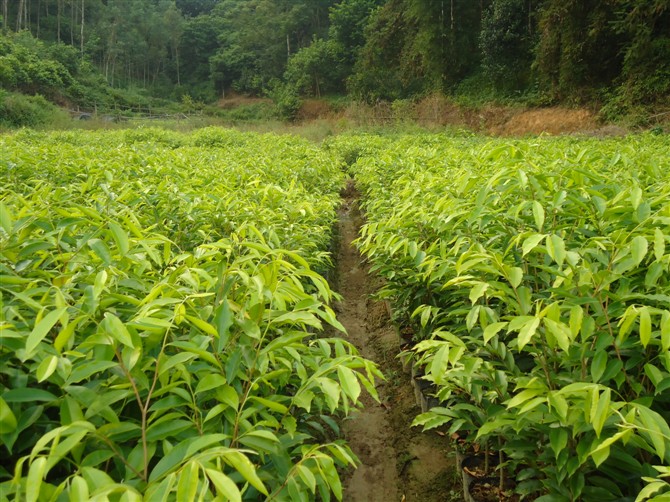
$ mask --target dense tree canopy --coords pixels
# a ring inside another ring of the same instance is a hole
[[[200,100],[212,100],[233,91],[261,96],[280,81],[302,95],[347,94],[367,100],[408,98],[435,91],[450,92],[456,89],[488,89],[496,96],[534,94],[546,102],[608,102],[620,108],[667,103],[670,92],[670,4],[665,0],[135,0],[1,0],[3,34],[10,37],[22,31],[49,45],[70,47],[55,50],[93,64],[111,86],[143,88],[160,95],[179,98],[186,93]],[[0,52],[0,68],[10,67],[17,56]],[[16,76],[0,75],[4,88],[17,87]],[[73,69],[81,62],[69,62]]]

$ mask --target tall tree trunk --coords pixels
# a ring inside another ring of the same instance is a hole
[[[37,16],[36,23],[37,21],[36,34],[36,38],[38,38],[39,40],[40,32],[40,25],[41,9],[40,11],[41,5],[41,0],[38,0],[37,5]]]
[[[71,10],[70,34],[70,45],[74,46],[74,29],[76,22],[76,13],[74,0],[71,0],[70,6]]]
[[[7,20],[8,12],[8,0],[3,0],[3,33],[6,34],[8,29],[8,18]]]
[[[85,8],[85,0],[81,0],[81,22],[80,41],[81,55],[83,59],[84,53],[84,30]]]
[[[178,46],[175,50],[175,54],[177,74],[177,85],[179,86],[181,85],[180,80],[180,68],[179,57],[179,53]]]
[[[62,4],[63,0],[57,0],[57,40],[59,44],[61,41],[61,22]]]
[[[24,9],[24,4],[25,0],[19,0],[17,16],[16,29],[17,33],[21,30],[22,26],[23,15]]]

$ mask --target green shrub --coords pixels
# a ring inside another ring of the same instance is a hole
[[[277,81],[273,81],[270,87],[266,92],[268,96],[274,102],[278,118],[291,121],[295,119],[302,104],[297,90],[294,86]]]
[[[27,126],[32,127],[46,124],[65,119],[66,114],[50,103],[43,97],[39,95],[35,96],[26,96],[21,94],[4,92],[0,91],[0,125],[7,127],[23,127]]]

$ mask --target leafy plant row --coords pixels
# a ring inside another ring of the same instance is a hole
[[[153,131],[77,135],[25,132],[2,138],[3,166],[0,206],[0,289],[2,296],[0,355],[0,500],[299,500],[343,498],[338,468],[357,464],[355,456],[339,436],[338,420],[358,404],[362,387],[375,395],[374,380],[382,375],[344,339],[323,335],[324,326],[343,331],[329,304],[335,295],[314,266],[325,267],[341,174],[330,158],[302,141],[209,129],[189,136]]]
[[[352,167],[363,195],[368,221],[357,244],[387,283],[380,294],[393,300],[400,323],[413,329],[412,347],[405,353],[420,367],[440,404],[416,418],[415,424],[428,429],[442,426],[471,445],[501,450],[501,475],[514,478],[519,496],[545,501],[661,499],[670,491],[670,255],[670,147],[667,138],[648,135],[614,140],[547,138],[512,141],[432,136],[392,139],[359,158]],[[341,152],[365,151],[354,137],[341,139],[332,147]]]

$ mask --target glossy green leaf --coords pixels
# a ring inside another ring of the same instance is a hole
[[[48,356],[41,362],[36,371],[38,382],[42,382],[50,377],[56,369],[59,361],[58,357],[52,355]]]
[[[544,208],[542,206],[538,201],[532,201],[532,208],[535,225],[538,231],[541,232],[544,224],[545,216]]]
[[[9,236],[12,232],[13,226],[13,220],[10,212],[6,205],[0,200],[0,226]]]
[[[106,244],[100,239],[91,239],[88,243],[88,245],[100,259],[105,265],[110,265],[112,261],[112,256],[110,251]]]
[[[337,369],[338,376],[341,388],[344,392],[353,402],[357,402],[361,392],[361,388],[354,371],[343,365],[339,365]]]
[[[649,311],[648,307],[644,307],[639,310],[639,328],[640,342],[642,343],[643,347],[647,347],[651,339],[652,329],[651,317]]]
[[[522,245],[522,251],[524,257],[539,245],[547,236],[544,234],[533,234],[525,239]]]
[[[15,431],[17,427],[17,421],[15,416],[11,409],[2,397],[0,397],[0,435],[9,434]]]
[[[540,324],[541,319],[536,317],[535,317],[530,320],[524,324],[520,331],[517,339],[518,349],[521,350],[531,341],[537,330]]]
[[[52,311],[41,319],[39,323],[37,323],[27,338],[25,346],[26,355],[26,359],[31,357],[34,351],[40,343],[44,340],[47,335],[67,309],[64,307]]]
[[[472,287],[470,291],[469,298],[473,305],[482,297],[489,288],[489,284],[484,282],[479,282]]]
[[[41,402],[49,402],[57,400],[57,397],[53,394],[47,391],[38,388],[18,387],[17,388],[11,389],[0,396],[8,403]]]
[[[182,468],[178,475],[178,480],[176,496],[178,500],[188,501],[195,500],[198,488],[200,468],[196,461],[190,461]]]
[[[102,329],[120,343],[130,348],[134,348],[133,340],[124,323],[115,315],[107,311],[101,324]]]
[[[631,242],[631,254],[633,259],[636,266],[640,264],[643,260],[647,253],[648,247],[648,242],[646,238],[642,236],[636,236]]]
[[[485,343],[487,343],[500,331],[508,326],[508,322],[499,322],[493,323],[488,325],[484,330],[483,337]]]
[[[546,237],[546,241],[547,251],[549,255],[561,268],[566,258],[566,252],[565,243],[563,239],[557,235],[553,234]]]
[[[217,470],[209,468],[205,468],[206,475],[214,485],[219,496],[223,497],[226,500],[232,502],[242,502],[242,496],[238,487],[228,476]]]
[[[267,496],[268,492],[263,483],[256,473],[256,469],[246,456],[238,452],[232,451],[227,453],[225,457],[227,462],[234,468],[255,488],[261,493]]]
[[[660,262],[665,254],[665,236],[660,228],[656,227],[654,230],[654,255],[657,262]]]
[[[47,458],[45,457],[39,456],[32,461],[29,468],[26,483],[26,502],[36,502],[39,498],[42,485],[45,476],[47,472]]]

